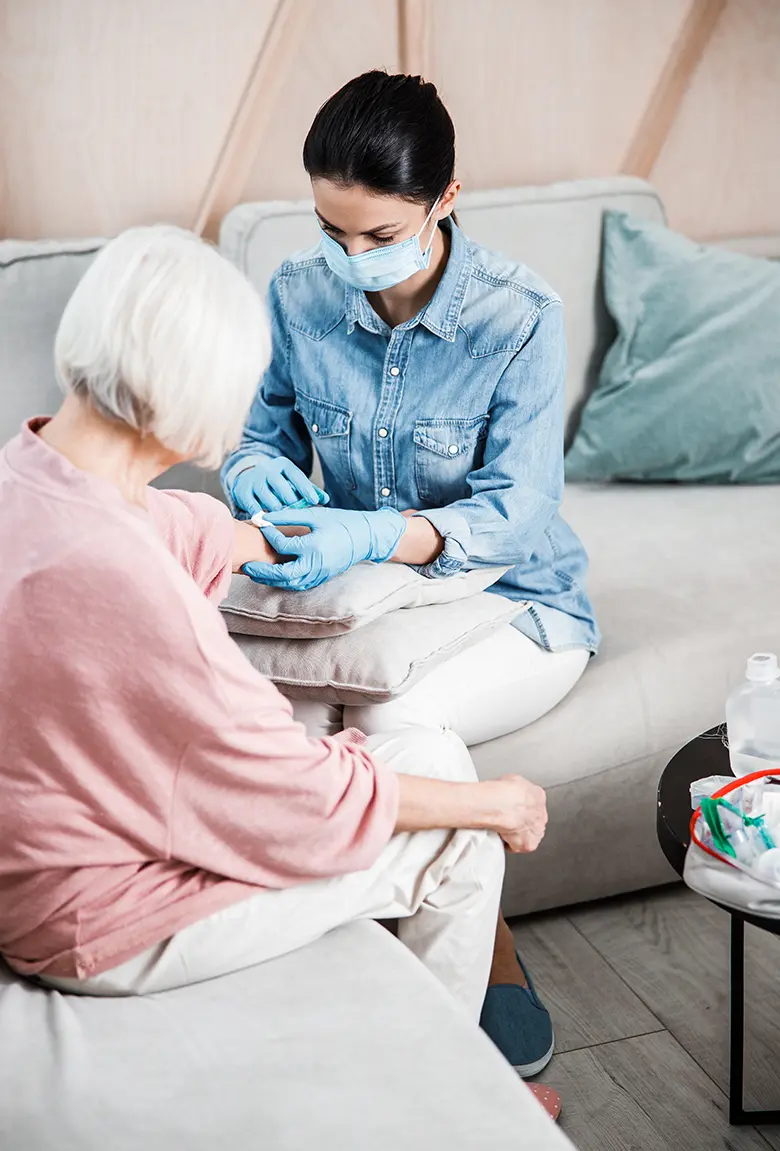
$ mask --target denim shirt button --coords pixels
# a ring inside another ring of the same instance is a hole
[[[388,430],[383,427],[378,430],[378,435],[382,438],[386,438],[388,435]]]
[[[459,454],[459,448],[455,445],[449,445],[448,450],[449,454],[453,456]]]
[[[391,493],[390,494],[390,489],[386,487],[385,487],[381,489],[381,495],[384,497],[388,497]]]
[[[312,423],[311,429],[314,434],[318,434],[319,428],[318,424],[314,423],[313,425]]]
[[[400,370],[397,366],[393,366],[390,370],[390,375],[396,377],[400,374]]]

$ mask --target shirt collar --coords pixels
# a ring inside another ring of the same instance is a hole
[[[432,298],[419,317],[420,322],[433,333],[450,342],[455,340],[466,291],[471,273],[471,253],[469,241],[452,219],[448,217],[443,226],[450,231],[451,243],[449,257],[442,277]]]
[[[364,329],[377,334],[385,334],[389,331],[389,327],[378,315],[371,306],[363,291],[350,285],[346,285],[346,309],[347,331],[351,335],[358,322]]]
[[[471,255],[469,242],[458,226],[449,217],[441,225],[450,233],[450,252],[444,272],[432,298],[423,310],[410,320],[398,327],[402,329],[414,327],[420,322],[434,334],[450,342],[455,340],[459,320],[471,271]],[[390,330],[388,326],[377,314],[371,306],[362,290],[347,285],[345,305],[348,335],[352,333],[357,323],[366,330],[378,334],[387,334]]]

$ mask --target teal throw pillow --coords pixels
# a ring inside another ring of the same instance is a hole
[[[695,243],[661,226],[618,212],[605,213],[604,281],[607,306],[619,332],[603,363],[597,387],[585,405],[580,426],[565,462],[569,481],[631,480],[730,483],[780,483],[780,264]]]

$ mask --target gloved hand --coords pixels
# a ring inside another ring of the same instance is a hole
[[[244,565],[242,571],[257,582],[285,589],[298,591],[309,590],[346,571],[355,564],[364,560],[383,562],[393,554],[408,522],[399,512],[388,508],[368,512],[321,508],[312,508],[302,511],[282,511],[252,518],[278,554],[295,556],[294,561],[282,564],[252,563]],[[310,528],[309,534],[292,537],[285,536],[275,525],[296,525]]]
[[[277,511],[290,506],[303,507],[329,503],[329,496],[310,481],[294,463],[285,457],[259,457],[252,457],[252,463],[236,475],[230,487],[230,494],[237,507],[251,516],[263,511]]]

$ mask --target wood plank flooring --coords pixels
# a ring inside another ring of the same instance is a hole
[[[539,992],[552,1012],[556,1033],[556,1058],[539,1079],[559,1090],[565,1103],[561,1126],[581,1151],[780,1151],[780,1127],[730,1127],[727,1118],[728,1062],[728,916],[681,885],[515,921],[512,925],[518,947],[532,973]],[[746,1106],[780,1108],[780,939],[749,927],[746,932]]]

